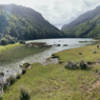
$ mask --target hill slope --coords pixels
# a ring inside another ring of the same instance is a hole
[[[64,25],[62,29],[67,36],[72,37],[89,37],[96,38],[100,38],[100,31],[99,26],[100,28],[100,6],[95,9],[87,12],[80,16],[75,20],[69,24],[65,25]]]
[[[42,17],[42,15],[30,8],[28,8],[21,6],[13,5],[14,4],[10,5],[0,5],[0,37],[12,38],[12,37],[17,40],[28,40],[42,38],[51,38],[62,37],[61,31],[57,29],[57,28],[52,25]]]

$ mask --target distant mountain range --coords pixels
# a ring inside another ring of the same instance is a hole
[[[99,6],[93,10],[87,12],[78,17],[77,19],[73,21],[69,24],[65,25],[62,27],[62,31],[68,36],[66,37],[80,37],[84,38],[82,37],[96,38],[100,38],[100,6]]]
[[[63,32],[62,32],[58,29],[52,25],[46,20],[43,18],[41,14],[33,10],[33,9],[21,6],[17,6],[17,5],[12,4],[10,5],[0,5],[0,39],[9,41],[10,40],[30,40],[34,39],[49,38],[59,38],[64,36]]]

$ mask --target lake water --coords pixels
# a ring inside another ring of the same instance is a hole
[[[52,55],[52,54],[60,51],[69,49],[74,48],[82,47],[86,45],[91,44],[91,41],[94,41],[91,39],[85,39],[77,38],[79,39],[75,38],[77,39],[71,39],[73,38],[68,39],[64,38],[66,39],[45,39],[30,41],[26,41],[29,42],[45,42],[50,45],[54,45],[53,47],[49,48],[46,50],[37,54],[29,56],[23,59],[22,60],[15,63],[7,64],[7,65],[5,64],[4,66],[0,66],[0,70],[4,72],[7,78],[8,76],[14,74],[12,75],[16,75],[16,71],[18,73],[20,73],[20,70],[19,65],[24,63],[27,62],[32,63],[37,62],[41,63],[45,62],[46,59]],[[56,45],[55,47],[55,44],[59,44],[62,46],[57,47]],[[67,44],[69,46],[64,46],[62,45]],[[89,42],[84,42],[84,41],[88,41]]]

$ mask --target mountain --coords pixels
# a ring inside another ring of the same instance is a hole
[[[69,37],[83,37],[96,38],[100,38],[100,6],[99,6],[93,10],[87,12],[81,15],[76,19],[70,23],[66,25],[65,25],[62,27],[62,31]]]
[[[48,22],[48,21],[43,18],[41,14],[37,12],[30,8],[25,7],[12,4],[8,5],[0,5],[0,38],[4,40],[28,40],[44,38],[58,38],[63,36],[63,33],[55,27]]]

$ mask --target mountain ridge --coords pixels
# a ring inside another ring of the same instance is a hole
[[[11,40],[13,37],[16,40],[30,40],[34,39],[49,38],[56,38],[63,37],[63,32],[61,32],[61,31],[51,24],[46,20],[45,19],[41,14],[31,8],[26,7],[13,4],[8,4],[10,5],[0,5],[0,27],[1,25],[0,30],[1,28],[0,33],[0,38],[4,40],[9,40],[9,36]]]
[[[99,36],[100,38],[100,35],[98,29],[94,29],[97,28],[99,26],[100,26],[99,20],[100,18],[99,19],[100,15],[100,6],[96,7],[96,8],[85,13],[81,15],[73,21],[70,23],[66,25],[65,24],[62,28],[62,31],[69,37],[86,37],[97,38]],[[94,35],[93,33],[94,31]]]

